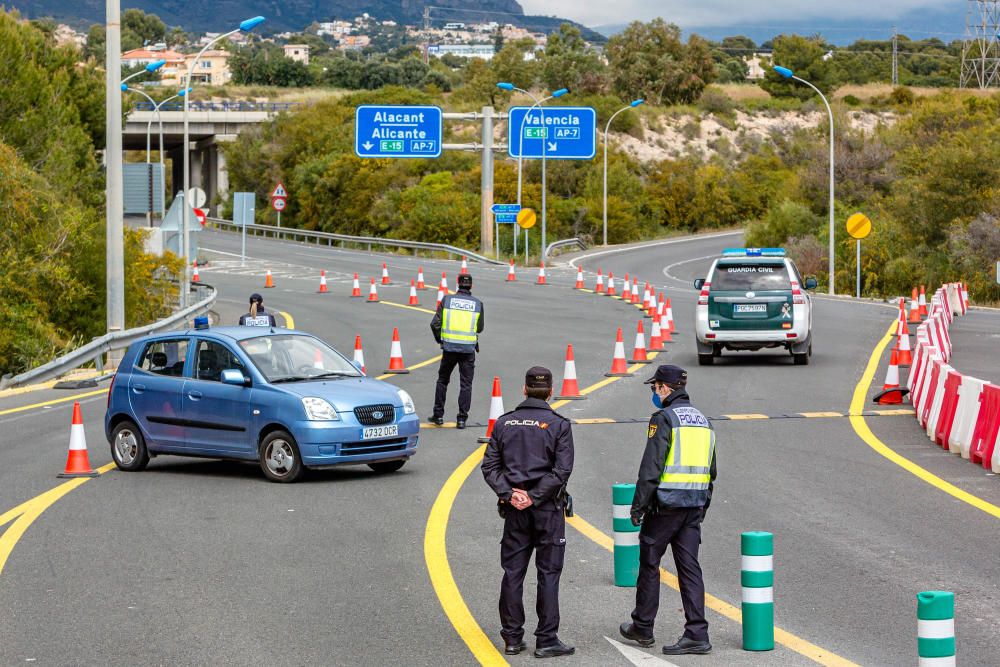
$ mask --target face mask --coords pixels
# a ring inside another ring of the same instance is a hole
[[[662,401],[660,397],[656,392],[654,386],[652,389],[652,404],[658,409],[662,409],[663,405],[662,406]]]

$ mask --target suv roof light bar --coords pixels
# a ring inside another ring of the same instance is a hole
[[[786,257],[786,251],[782,248],[728,248],[722,251],[722,257]]]

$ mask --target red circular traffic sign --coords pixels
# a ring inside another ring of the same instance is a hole
[[[205,211],[199,208],[193,208],[193,212],[195,216],[203,227],[207,222],[207,217]]]
[[[280,212],[286,208],[287,202],[285,198],[277,197],[273,197],[271,203],[272,207],[275,211]]]

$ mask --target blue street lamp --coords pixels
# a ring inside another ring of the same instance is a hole
[[[835,158],[834,147],[834,121],[831,107],[827,99],[815,85],[795,75],[791,69],[780,66],[774,66],[773,70],[783,78],[796,80],[812,88],[821,98],[826,106],[828,112],[830,128],[829,157],[829,246],[828,250],[829,294],[833,295],[835,291],[835,225],[834,221],[835,183],[834,163]]]
[[[608,134],[610,126],[615,117],[621,113],[631,108],[635,108],[644,103],[644,99],[636,99],[628,105],[616,111],[608,120],[604,133],[603,183],[603,245],[607,246],[608,242],[607,225],[607,214],[608,210],[607,203],[607,183],[608,161]]]

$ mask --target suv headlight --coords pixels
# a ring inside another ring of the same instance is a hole
[[[400,389],[397,393],[402,403],[404,414],[412,414],[416,412],[415,405],[410,395],[404,390]]]
[[[322,398],[314,397],[303,397],[302,402],[308,420],[327,421],[332,421],[339,420],[339,416],[331,404]]]

